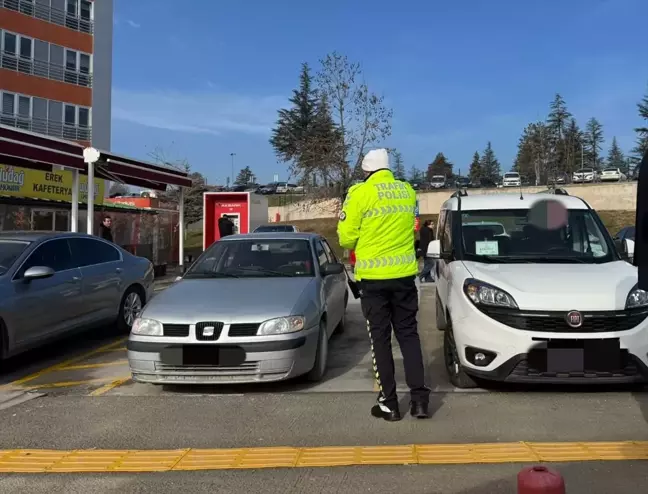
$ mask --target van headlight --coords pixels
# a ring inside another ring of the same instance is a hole
[[[639,308],[648,306],[648,292],[644,290],[640,289],[636,285],[630,292],[627,297],[626,302],[625,308],[630,309]]]
[[[131,334],[145,336],[163,336],[163,327],[162,323],[158,321],[153,319],[143,318],[137,318],[133,323],[131,330]]]
[[[256,335],[262,336],[269,335],[275,335],[291,333],[303,330],[305,325],[305,318],[301,316],[291,316],[287,317],[284,317],[267,320],[260,325]]]
[[[512,296],[504,291],[487,283],[474,279],[467,279],[464,283],[464,292],[469,299],[477,306],[490,306],[517,309],[518,307]]]

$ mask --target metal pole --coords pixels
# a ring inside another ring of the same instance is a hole
[[[179,203],[178,207],[179,215],[178,223],[179,241],[179,263],[180,271],[183,272],[184,268],[184,187],[180,187],[179,192]]]
[[[231,153],[231,182],[230,182],[233,187],[234,184],[234,158],[236,154],[235,153]]]
[[[88,167],[88,173],[87,196],[87,234],[92,235],[94,231],[93,227],[94,223],[94,171],[95,161],[90,161],[87,163]]]
[[[78,232],[78,222],[79,200],[79,169],[72,169],[72,187],[71,210],[71,219],[70,232]]]

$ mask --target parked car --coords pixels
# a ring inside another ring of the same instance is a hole
[[[278,224],[268,224],[259,226],[253,230],[253,233],[260,233],[281,232],[291,232],[295,233],[300,231],[296,226],[292,225]]]
[[[618,168],[607,168],[601,171],[600,181],[623,181],[627,179],[627,176]]]
[[[277,188],[278,184],[276,183],[272,183],[262,186],[258,189],[258,193],[264,195],[271,195],[276,193]]]
[[[626,226],[621,229],[613,238],[615,245],[617,249],[620,253],[624,253],[625,248],[624,243],[625,240],[630,240],[635,241],[635,226]]]
[[[446,177],[443,175],[433,175],[430,181],[430,187],[433,189],[439,189],[446,188]]]
[[[134,324],[127,345],[129,364],[134,381],[153,383],[241,383],[278,381],[305,374],[310,381],[320,381],[326,372],[329,339],[335,331],[344,329],[346,308],[348,303],[347,279],[344,268],[324,238],[314,233],[283,233],[253,234],[228,236],[216,242],[203,253],[180,280],[156,296],[146,307]]]
[[[554,194],[550,198],[566,211],[566,224],[554,230],[542,229],[532,222],[532,207],[539,201],[539,195],[514,193],[452,197],[443,204],[439,216],[439,238],[429,244],[428,256],[436,259],[436,325],[444,334],[445,369],[452,384],[460,389],[474,387],[479,380],[527,383],[645,383],[648,379],[648,293],[637,288],[637,268],[625,262],[632,253],[632,240],[626,240],[622,255],[617,249],[597,213],[582,199],[564,194]],[[506,236],[474,227],[479,221],[500,223],[506,227]]]
[[[581,168],[573,173],[572,180],[573,183],[591,183],[597,180],[598,175],[594,169],[590,168]]]
[[[502,181],[503,187],[520,187],[522,182],[521,183],[521,178],[519,172],[509,172],[504,174]]]
[[[457,177],[455,181],[455,187],[460,189],[461,188],[470,188],[472,185],[470,178],[466,177]]]
[[[153,293],[153,265],[149,260],[135,256],[115,245],[100,238],[78,233],[4,232],[0,234],[0,360],[43,345],[47,342],[74,332],[112,323],[116,324],[121,331],[127,332]]]

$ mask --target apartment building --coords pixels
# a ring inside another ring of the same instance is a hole
[[[113,0],[0,0],[0,123],[21,129],[94,146],[99,149],[110,150],[111,140],[111,109]]]

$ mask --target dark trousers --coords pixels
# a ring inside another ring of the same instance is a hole
[[[424,262],[422,270],[419,275],[419,279],[427,281],[434,281],[434,275],[432,272],[435,266],[435,260],[431,258],[424,257]]]
[[[380,391],[379,400],[392,409],[398,405],[391,340],[392,327],[401,350],[404,363],[406,382],[410,390],[412,401],[428,403],[430,391],[425,385],[421,344],[417,328],[418,294],[414,276],[390,280],[362,280],[359,285],[362,291],[361,302],[362,310],[368,326],[371,342],[374,372]]]

